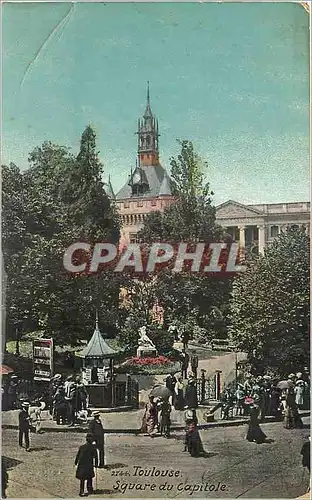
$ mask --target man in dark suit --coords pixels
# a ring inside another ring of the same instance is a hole
[[[187,378],[187,372],[189,364],[189,356],[187,352],[183,348],[181,355],[181,374],[182,378]]]
[[[95,447],[92,443],[93,439],[91,434],[88,433],[86,437],[86,443],[80,447],[76,456],[75,463],[77,466],[76,474],[76,478],[80,480],[80,487],[79,496],[83,497],[94,492],[93,487],[93,478],[95,475],[94,470],[94,466],[97,467],[98,463],[97,451]],[[87,482],[87,493],[84,492],[85,488],[85,482]]]
[[[99,454],[99,468],[105,468],[104,457],[104,431],[101,419],[100,418],[100,412],[95,410],[92,414],[94,418],[90,423],[88,433],[92,435],[93,441]]]
[[[197,379],[198,361],[198,357],[196,351],[194,350],[190,360],[191,366],[192,371],[195,379]]]
[[[28,411],[30,405],[27,401],[22,404],[22,409],[19,413],[19,446],[22,447],[23,445],[23,436],[25,440],[25,445],[26,451],[30,451],[29,433],[30,429],[30,419]]]

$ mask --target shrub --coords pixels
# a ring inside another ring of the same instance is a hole
[[[172,362],[167,357],[163,356],[158,356],[156,357],[132,357],[125,361],[122,365],[128,366],[135,365],[160,365],[169,364]]]
[[[118,367],[116,367],[116,373],[126,373],[130,375],[141,375],[139,374],[146,375],[166,375],[170,373],[174,374],[180,370],[180,363],[176,362],[169,362],[171,363],[159,364],[126,364],[124,363]]]

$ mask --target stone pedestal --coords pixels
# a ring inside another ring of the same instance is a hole
[[[175,341],[173,344],[173,347],[174,349],[182,351],[183,347],[183,343],[179,341]]]
[[[137,350],[137,357],[141,358],[146,357],[156,357],[158,354],[157,350],[154,348],[150,346],[139,346]]]

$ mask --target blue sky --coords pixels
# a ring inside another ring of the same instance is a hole
[[[136,123],[144,111],[146,95],[146,80],[150,81],[152,111],[159,118],[161,162],[169,170],[169,158],[180,150],[175,138],[192,140],[196,148],[209,164],[206,175],[215,193],[215,204],[231,199],[244,203],[302,201],[309,199],[309,93],[308,14],[298,3],[266,3],[92,3],[25,3],[3,4],[3,162],[13,161],[22,168],[27,168],[27,157],[32,148],[46,140],[78,150],[81,132],[90,123],[97,133],[100,154],[105,166],[105,175],[111,174],[113,186],[117,190],[124,183],[136,158]]]

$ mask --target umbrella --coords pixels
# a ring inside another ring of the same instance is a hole
[[[8,366],[6,365],[1,365],[1,375],[7,375],[14,372],[14,370]]]
[[[279,382],[278,381],[277,388],[282,390],[284,389],[287,389],[291,387],[293,387],[293,383],[289,380],[283,380]]]
[[[168,398],[172,395],[170,391],[167,387],[163,386],[157,386],[153,388],[149,395],[151,396],[158,397],[165,399],[170,399]]]

